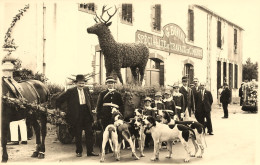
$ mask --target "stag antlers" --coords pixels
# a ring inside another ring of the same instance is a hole
[[[113,14],[111,16],[108,11],[108,10],[112,8],[111,7],[107,9],[105,9],[106,5],[105,4],[102,8],[102,13],[100,17],[98,17],[96,12],[95,11],[95,15],[94,19],[96,23],[98,23],[97,19],[101,22],[105,23],[103,24],[108,24],[109,20],[115,15],[117,11],[117,7],[115,5],[115,10]],[[103,19],[103,16],[105,12],[108,14],[109,18],[106,20]]]

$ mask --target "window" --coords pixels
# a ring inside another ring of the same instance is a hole
[[[217,47],[220,48],[222,47],[221,34],[221,23],[219,20],[217,23]]]
[[[82,3],[80,4],[79,5],[79,11],[86,12],[86,13],[95,14],[95,8],[96,8],[94,3]]]
[[[158,4],[154,6],[154,12],[153,25],[153,29],[157,31],[160,31],[161,29],[161,5]]]
[[[229,86],[231,90],[233,87],[233,64],[231,63],[229,63]]]
[[[226,66],[226,62],[223,62],[223,83],[226,82],[227,82],[227,76],[226,78],[227,74],[226,70],[227,70]]]
[[[237,29],[234,29],[234,53],[237,53]]]
[[[235,80],[234,84],[235,82],[234,86],[237,90],[238,86],[238,66],[239,65],[235,64],[235,78],[234,82]]]
[[[190,41],[194,41],[194,14],[193,10],[189,9],[188,12],[188,22],[189,20],[188,25],[189,23],[188,28],[188,38]]]
[[[217,88],[218,90],[221,86],[221,61],[217,61]],[[216,92],[218,92],[217,90]]]
[[[132,24],[132,4],[122,4],[122,17],[121,18],[123,22],[130,23]]]

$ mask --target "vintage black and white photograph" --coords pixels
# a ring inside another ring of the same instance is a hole
[[[1,84],[1,163],[101,163],[204,164],[241,164],[258,165],[259,148],[258,83],[258,61],[260,53],[260,3],[256,0],[209,0],[205,1],[199,0],[137,0],[86,0],[76,1],[46,0],[36,1],[0,0]]]

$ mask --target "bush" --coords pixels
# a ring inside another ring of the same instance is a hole
[[[133,95],[139,96],[142,101],[145,97],[149,97],[154,98],[155,93],[159,91],[162,91],[162,93],[165,89],[165,87],[160,87],[159,85],[151,86],[140,86],[132,84],[128,84],[120,85],[122,84],[117,84],[115,87],[118,92],[121,93],[124,103],[128,102],[126,101],[131,101],[127,103],[130,104],[135,104],[131,102],[132,97],[133,99]],[[97,102],[98,96],[100,92],[107,89],[107,86],[105,85],[95,85],[93,89],[92,97],[95,105]],[[139,106],[141,106],[140,104]],[[136,107],[136,104],[135,105]]]
[[[47,83],[46,85],[49,90],[51,95],[63,92],[65,89],[63,86],[53,83]]]

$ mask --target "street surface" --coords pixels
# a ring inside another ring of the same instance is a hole
[[[144,149],[145,157],[140,158],[140,160],[134,160],[131,156],[130,150],[126,149],[122,150],[120,162],[116,162],[112,154],[106,155],[105,163],[138,163],[175,164],[227,164],[232,165],[230,164],[239,165],[237,164],[250,165],[257,164],[257,156],[256,145],[258,144],[257,140],[260,137],[256,135],[259,131],[259,122],[257,113],[249,113],[242,111],[240,106],[236,105],[229,105],[229,119],[222,119],[223,113],[222,107],[220,110],[216,105],[213,105],[213,109],[211,114],[212,118],[213,130],[214,136],[206,135],[206,140],[207,146],[204,153],[203,158],[191,158],[189,163],[184,163],[184,159],[186,153],[180,142],[179,142],[173,146],[173,155],[171,159],[165,158],[167,154],[167,149],[161,149],[160,154],[160,160],[155,162],[149,161],[153,153],[153,148]],[[68,163],[72,162],[83,163],[99,163],[100,157],[87,157],[85,148],[84,146],[83,157],[79,158],[75,156],[75,144],[63,144],[56,140],[55,126],[48,125],[48,134],[46,138],[46,146],[45,159],[30,158],[35,148],[35,137],[31,140],[29,140],[27,145],[8,145],[9,163],[23,162],[42,163],[51,163],[63,162]],[[190,143],[191,150],[194,151],[193,143]],[[95,146],[94,151],[98,153],[99,149]],[[135,152],[139,155],[139,151]]]

